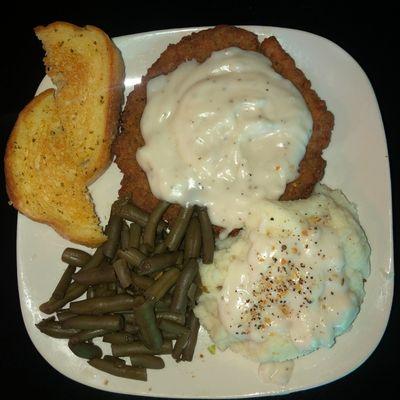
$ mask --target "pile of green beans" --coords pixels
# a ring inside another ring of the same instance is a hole
[[[43,333],[54,338],[68,339],[68,347],[78,357],[86,359],[91,366],[113,375],[130,379],[147,380],[147,369],[162,369],[165,365],[160,355],[170,354],[176,361],[192,361],[198,336],[199,322],[192,309],[201,293],[201,285],[198,262],[201,258],[203,263],[212,263],[214,253],[214,234],[206,209],[194,207],[181,208],[177,218],[171,226],[161,219],[171,204],[161,200],[150,215],[138,208],[124,197],[113,204],[108,224],[105,229],[107,240],[91,255],[82,250],[67,247],[62,254],[61,260],[68,265],[49,300],[40,306],[41,312],[52,316],[39,322],[36,326]],[[99,337],[105,343],[109,343],[112,355],[103,355],[101,348],[92,342]],[[128,357],[130,365],[121,357]],[[86,299],[80,299],[85,293]]]

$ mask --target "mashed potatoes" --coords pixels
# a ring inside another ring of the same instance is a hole
[[[264,201],[256,204],[249,211],[246,221],[246,226],[237,237],[219,241],[213,265],[201,265],[200,271],[203,284],[207,290],[200,298],[195,312],[220,350],[229,349],[257,362],[276,362],[293,359],[311,352],[321,347],[329,347],[334,344],[335,338],[348,330],[359,311],[364,295],[363,283],[369,273],[369,262],[370,250],[367,239],[359,224],[356,210],[339,191],[332,191],[320,185],[309,199],[289,202]]]

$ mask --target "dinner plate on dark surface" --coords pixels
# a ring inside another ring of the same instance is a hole
[[[25,325],[33,343],[44,358],[57,370],[73,380],[99,389],[125,394],[185,398],[216,398],[272,395],[292,392],[322,385],[344,376],[362,364],[377,346],[386,328],[393,296],[393,252],[390,177],[385,134],[378,105],[369,80],[356,61],[342,49],[327,39],[305,32],[282,28],[251,26],[246,28],[255,32],[262,38],[274,34],[310,80],[314,88],[335,115],[335,126],[329,148],[324,153],[327,166],[323,183],[343,191],[348,198],[357,205],[361,224],[365,230],[371,246],[371,274],[365,285],[365,300],[351,330],[338,338],[336,344],[331,349],[322,349],[295,361],[294,373],[286,386],[263,383],[258,376],[258,365],[230,351],[211,353],[208,349],[211,343],[206,331],[201,329],[193,362],[176,362],[170,357],[165,357],[166,369],[149,371],[147,382],[133,381],[109,375],[93,368],[70,352],[66,340],[53,339],[42,334],[34,325],[44,316],[39,310],[39,305],[48,299],[65,267],[60,259],[63,249],[72,245],[59,236],[48,226],[34,222],[20,214],[18,218],[17,251],[18,281],[21,307]],[[178,42],[183,36],[203,28],[189,28],[158,31],[120,37],[113,39],[121,51],[126,65],[126,95],[130,92],[168,44]],[[104,225],[120,185],[121,175],[116,165],[112,165],[90,188],[99,215]],[[47,76],[38,88],[38,93],[52,85]],[[109,345],[95,339],[101,346],[106,354],[110,354]]]

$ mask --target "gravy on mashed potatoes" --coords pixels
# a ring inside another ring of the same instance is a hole
[[[280,362],[297,358],[322,347],[330,347],[335,343],[335,338],[348,330],[359,311],[364,295],[363,283],[369,272],[370,247],[360,224],[355,210],[340,191],[333,191],[319,184],[310,199],[286,202],[261,201],[250,209],[245,228],[236,237],[218,241],[213,264],[200,266],[201,280],[206,289],[194,311],[220,350],[229,349],[259,363]]]

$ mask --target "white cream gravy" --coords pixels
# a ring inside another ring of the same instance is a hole
[[[234,48],[214,52],[204,63],[200,64],[193,60],[184,63],[168,75],[161,75],[149,81],[147,87],[147,104],[141,120],[141,131],[146,144],[137,151],[137,160],[147,175],[153,194],[158,198],[183,205],[196,204],[207,206],[212,223],[225,228],[228,234],[233,228],[242,228],[252,202],[261,199],[278,199],[284,191],[287,183],[298,177],[298,166],[304,154],[312,129],[312,118],[304,100],[293,84],[274,71],[268,58],[258,53]]]

